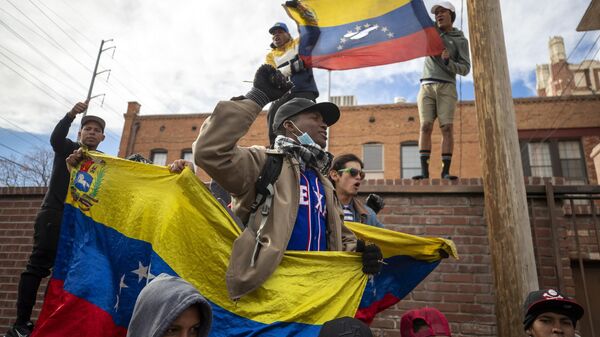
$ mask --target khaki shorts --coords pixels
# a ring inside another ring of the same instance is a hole
[[[422,84],[418,93],[417,102],[419,113],[420,123],[423,124],[427,122],[433,123],[436,118],[439,118],[439,125],[442,126],[452,124],[457,98],[456,85],[453,83],[430,83],[428,84]]]

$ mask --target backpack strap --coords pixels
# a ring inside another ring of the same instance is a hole
[[[274,190],[273,186],[280,174],[283,165],[284,155],[281,154],[267,153],[267,159],[263,167],[255,185],[256,195],[256,199],[250,207],[251,214],[247,223],[246,226],[253,224],[259,207],[262,205],[260,212],[261,212],[262,218],[256,233],[255,246],[251,257],[250,266],[254,267],[255,262],[258,251],[258,246],[262,244],[260,238],[268,217],[272,205]]]

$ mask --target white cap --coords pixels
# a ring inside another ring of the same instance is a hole
[[[451,2],[447,1],[439,1],[438,3],[434,5],[431,9],[431,14],[435,14],[437,7],[441,7],[449,10],[453,12],[456,12],[454,7]]]

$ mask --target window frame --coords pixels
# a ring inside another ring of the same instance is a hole
[[[412,176],[408,177],[404,177],[404,172],[405,166],[404,168],[403,148],[405,147],[412,146],[410,147],[416,146],[417,148],[417,156],[418,154],[418,141],[414,141],[410,140],[412,141],[405,141],[400,143],[400,177],[401,179],[405,179],[412,178]],[[417,162],[418,166],[416,168],[420,171],[416,174],[421,174],[421,167],[418,159]],[[412,168],[408,168],[406,169],[410,169]]]
[[[152,149],[150,152],[150,159],[154,165],[161,166],[163,166],[167,164],[168,160],[168,152],[166,149],[162,148],[155,148],[157,149]],[[164,165],[160,164],[156,164],[154,156],[157,154],[165,154],[165,163]]]
[[[384,144],[379,142],[368,142],[362,144],[362,160],[365,167],[364,172],[369,173],[381,173],[385,172],[385,153]],[[365,159],[365,146],[369,146],[370,145],[379,145],[381,149],[381,169],[379,170],[372,170],[366,169],[367,162]]]
[[[583,177],[586,184],[589,183],[588,169],[582,142],[582,138],[555,138],[545,139],[541,138],[525,139],[520,139],[520,148],[525,150],[521,151],[523,171],[524,176],[531,177],[531,164],[529,158],[529,143],[536,143],[545,142],[549,144],[550,156],[553,177],[563,177],[566,179],[573,179],[568,177],[565,177],[562,168],[559,150],[559,142],[578,142],[580,159],[583,164]]]

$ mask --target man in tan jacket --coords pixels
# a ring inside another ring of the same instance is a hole
[[[252,90],[245,95],[232,100],[219,102],[210,117],[205,121],[193,146],[195,163],[203,169],[220,185],[232,195],[232,211],[247,225],[240,237],[235,240],[226,277],[230,298],[237,299],[261,286],[277,268],[286,250],[299,250],[363,251],[363,272],[374,274],[380,270],[381,251],[374,245],[366,245],[344,226],[341,205],[335,196],[332,184],[323,174],[328,171],[332,156],[324,150],[327,134],[326,129],[339,119],[339,109],[332,103],[317,103],[301,98],[296,98],[279,107],[274,118],[273,129],[277,135],[273,151],[260,146],[241,147],[236,144],[247,132],[264,106],[280,97],[290,89],[291,85],[282,74],[269,65],[262,65],[256,73]],[[250,210],[257,199],[256,182],[269,155],[283,157],[283,164],[279,175],[264,203],[255,213]]]

